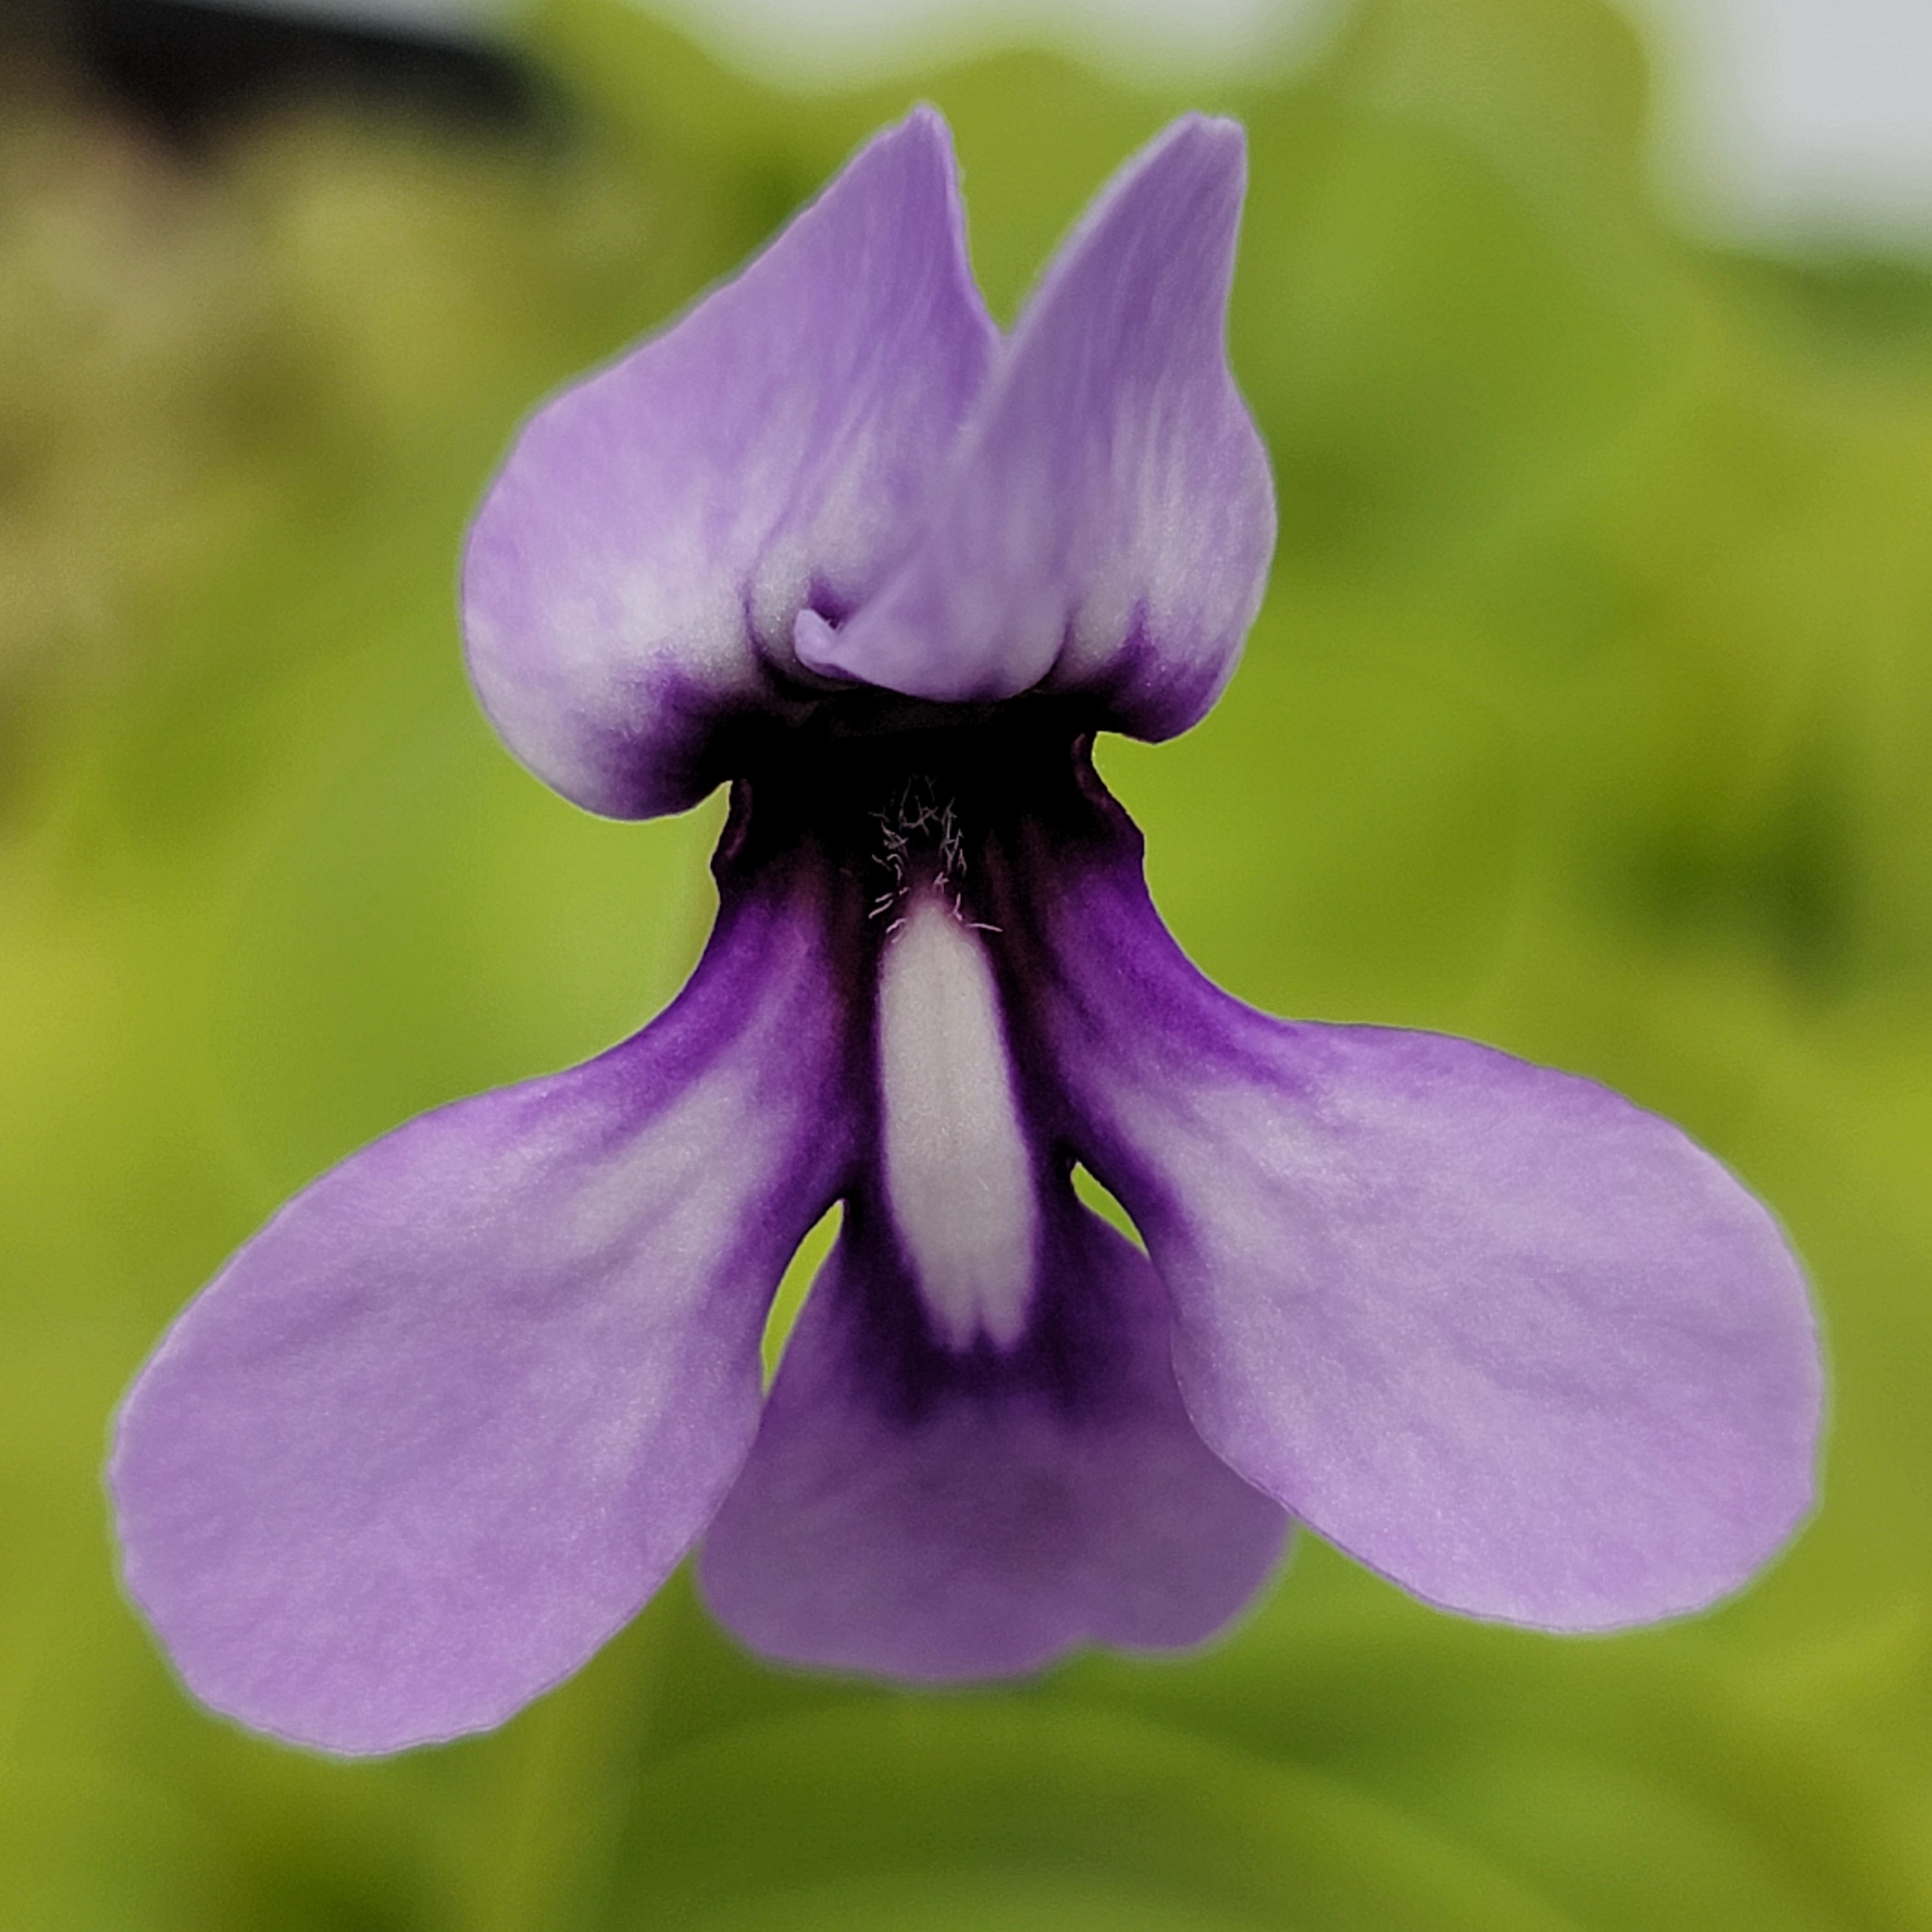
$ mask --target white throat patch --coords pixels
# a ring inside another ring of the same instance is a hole
[[[878,1042],[886,1190],[891,1214],[926,1304],[945,1339],[963,1350],[982,1333],[1000,1347],[1012,1346],[1024,1332],[1032,1286],[1037,1214],[1030,1156],[1020,1126],[995,980],[980,941],[934,894],[920,893],[884,949],[878,986]]]

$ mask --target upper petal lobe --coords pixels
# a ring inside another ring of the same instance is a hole
[[[877,596],[843,628],[811,644],[814,663],[914,696],[940,700],[1003,698],[1040,685],[1090,691],[1103,700],[1107,723],[1143,737],[1167,737],[1198,720],[1226,682],[1259,602],[1275,534],[1272,490],[1264,451],[1228,371],[1223,338],[1244,177],[1243,136],[1236,124],[1190,116],[1176,123],[1122,172],[1088,214],[1048,272],[963,431],[946,480],[926,512],[922,538]]]
[[[465,560],[462,597],[470,665],[483,706],[512,748],[547,782],[587,808],[622,817],[682,809],[718,781],[709,754],[722,718],[779,701],[771,670],[792,667],[792,627],[808,601],[840,615],[871,592],[899,548],[984,374],[995,337],[968,268],[954,170],[944,123],[922,109],[872,141],[758,258],[666,332],[549,403],[525,427],[475,521]]]
[[[796,892],[730,910],[692,983],[665,1016],[626,1044],[574,1072],[462,1102],[422,1118],[346,1162],[289,1203],[183,1315],[133,1388],[121,1413],[110,1470],[128,1586],[198,1696],[252,1726],[334,1751],[382,1752],[491,1726],[574,1668],[636,1611],[706,1524],[754,1435],[759,1400],[758,1346],[766,1301],[794,1246],[837,1185],[846,1052],[817,915]]]
[[[1420,1595],[1451,1610],[1557,1629],[1598,1629],[1696,1610],[1740,1586],[1785,1540],[1810,1506],[1822,1392],[1816,1335],[1802,1273],[1771,1216],[1722,1166],[1675,1128],[1600,1087],[1462,1040],[1370,1028],[1290,1025],[1252,1012],[1202,980],[1160,926],[1132,864],[1092,868],[1047,914],[1052,960],[1041,1006],[1088,1161],[1132,1212],[1175,1303],[1177,1375],[1203,1436],[1236,1468],[1317,1530]]]

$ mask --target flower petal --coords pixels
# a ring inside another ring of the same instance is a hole
[[[1177,1376],[1203,1437],[1238,1471],[1320,1533],[1420,1596],[1458,1611],[1559,1630],[1596,1630],[1697,1610],[1740,1586],[1786,1539],[1810,1506],[1822,1394],[1817,1339],[1801,1270],[1766,1209],[1678,1130],[1600,1087],[1468,1042],[1415,1032],[1280,1023],[1240,1005],[1199,976],[1160,926],[1134,865],[1090,869],[1048,909],[1052,988],[1039,1000],[1087,1160],[1132,1214],[1175,1302]]]
[[[950,142],[939,116],[923,108],[872,141],[760,256],[668,331],[546,405],[525,427],[477,516],[464,562],[464,612],[471,672],[484,706],[511,748],[546,782],[590,810],[638,818],[685,808],[718,782],[711,740],[724,718],[782,702],[773,674],[793,670],[792,628],[807,605],[838,617],[871,591],[898,549],[982,377],[997,336],[969,273]]]
[[[1266,453],[1227,368],[1224,323],[1244,180],[1244,139],[1237,124],[1191,116],[1176,123],[1116,178],[1052,266],[964,431],[953,468],[928,513],[923,541],[848,626],[806,644],[811,663],[914,696],[944,700],[1005,698],[1037,685],[1093,691],[1106,700],[1107,722],[1145,738],[1171,736],[1202,716],[1231,674],[1264,586],[1276,525]]]
[[[794,896],[728,910],[696,977],[667,1014],[629,1042],[577,1070],[460,1102],[421,1118],[344,1162],[289,1204],[184,1312],[140,1376],[122,1410],[110,1471],[128,1586],[197,1695],[250,1726],[338,1753],[381,1753],[493,1726],[578,1666],[642,1604],[704,1526],[754,1436],[764,1309],[791,1251],[836,1187],[846,1084],[840,1016],[827,988],[822,924]]]
[[[713,1612],[756,1650],[788,1661],[932,1681],[1031,1670],[1082,1642],[1164,1648],[1200,1642],[1238,1612],[1278,1562],[1287,1527],[1282,1511],[1210,1456],[1189,1422],[1172,1378],[1166,1299],[1144,1257],[1073,1201],[1063,1180],[1045,1233],[1046,1273],[1033,1333],[1016,1351],[955,1354],[932,1336],[873,1203],[850,1203],[838,1246],[812,1292],[771,1394],[754,1449],[703,1545],[700,1579]]]

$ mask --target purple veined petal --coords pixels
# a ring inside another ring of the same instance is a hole
[[[997,335],[970,278],[949,137],[940,117],[925,108],[872,140],[762,254],[668,331],[545,405],[526,425],[478,514],[465,555],[462,599],[470,670],[484,706],[511,749],[544,781],[583,806],[613,816],[639,817],[684,808],[718,781],[707,754],[721,718],[779,703],[770,670],[793,667],[792,627],[808,600],[839,616],[869,593],[898,550],[986,370]]]
[[[1265,451],[1227,368],[1224,325],[1244,182],[1244,138],[1237,124],[1192,116],[1177,122],[1115,178],[1050,268],[962,435],[953,466],[927,518],[925,536],[881,590],[843,628],[801,644],[812,664],[912,695],[938,700],[1003,698],[1038,685],[1095,692],[1116,728],[1150,739],[1173,736],[1202,717],[1229,676],[1262,593],[1276,526]]]
[[[1768,1210],[1678,1130],[1601,1087],[1462,1040],[1372,1028],[1291,1024],[1256,1013],[1213,988],[1188,963],[1160,923],[1134,864],[1090,869],[1044,911],[1050,938],[1036,1003],[1090,1163],[1135,1216],[1175,1305],[1177,1376],[1203,1437],[1239,1472],[1318,1532],[1412,1592],[1446,1609],[1558,1630],[1594,1630],[1697,1610],[1739,1587],[1788,1538],[1811,1505],[1822,1394],[1818,1340],[1802,1274]]]
[[[422,1117],[346,1161],[284,1207],[184,1312],[138,1378],[122,1408],[110,1469],[128,1587],[196,1695],[251,1728],[340,1754],[382,1753],[492,1726],[577,1667],[642,1605],[704,1527],[753,1438],[760,1402],[758,1346],[766,1303],[797,1240],[830,1198],[844,1153],[845,1024],[828,982],[822,919],[799,890],[729,908],[695,977],[668,1012],[630,1041],[574,1071],[463,1101]]]
[[[852,1202],[838,1244],[813,1288],[769,1398],[756,1445],[702,1546],[700,1582],[713,1612],[754,1649],[784,1661],[932,1682],[1009,1675],[1033,1670],[1083,1642],[1146,1649],[1194,1646],[1236,1615],[1279,1562],[1288,1527],[1282,1512],[1208,1453],[1186,1418],[1169,1367],[1166,1300],[1144,1256],[1072,1200],[1063,1181],[1046,1221],[1042,1283],[1034,1334],[1007,1356],[989,1346],[956,1355],[931,1336],[874,1203]]]

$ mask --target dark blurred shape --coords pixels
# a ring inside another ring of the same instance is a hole
[[[176,0],[55,0],[49,17],[68,58],[97,86],[175,142],[192,149],[241,119],[297,98],[344,98],[494,132],[528,132],[554,127],[560,110],[554,93],[532,68],[508,50],[485,43],[297,15]]]

